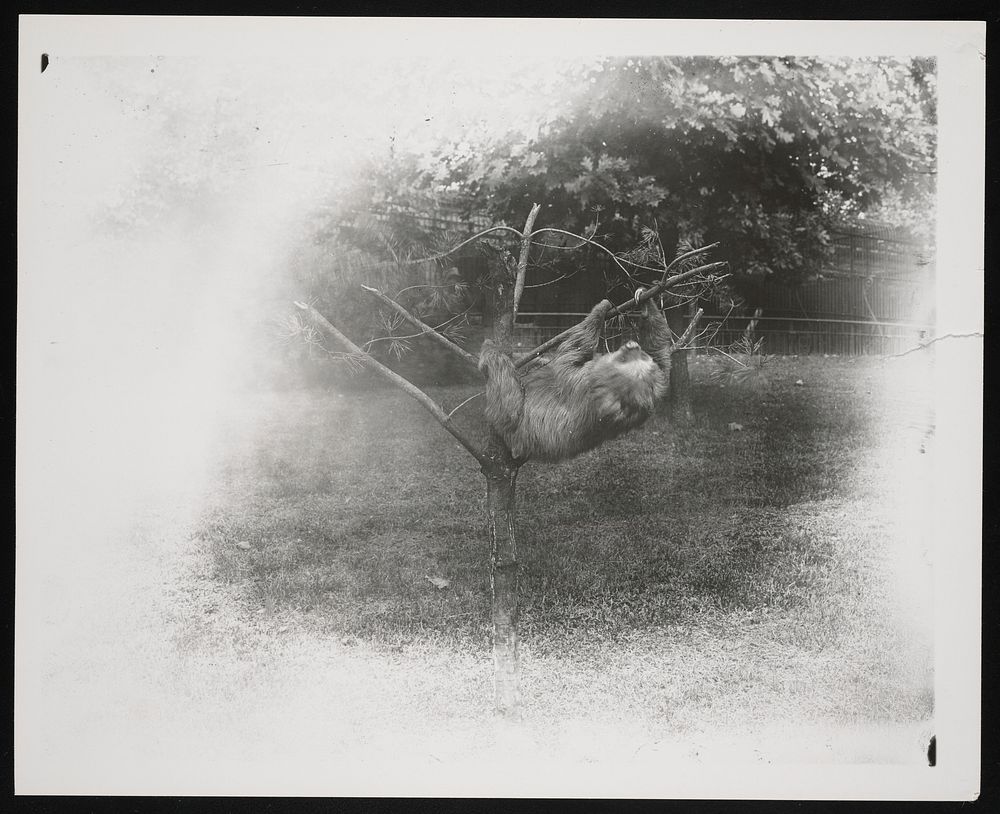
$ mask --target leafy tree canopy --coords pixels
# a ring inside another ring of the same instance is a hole
[[[405,173],[391,172],[393,190],[374,192],[375,199],[412,200],[415,193],[453,191],[466,197],[471,210],[518,226],[534,200],[544,203],[542,223],[581,232],[596,227],[598,237],[617,250],[634,246],[650,226],[657,228],[665,245],[721,241],[734,269],[794,280],[817,268],[827,254],[831,225],[864,214],[926,232],[935,170],[935,101],[933,61],[914,59],[828,59],[797,57],[613,58],[598,59],[565,71],[562,83],[547,82],[544,112],[502,134],[473,138],[468,130],[421,157],[408,159]],[[527,93],[527,88],[514,86],[510,93]]]

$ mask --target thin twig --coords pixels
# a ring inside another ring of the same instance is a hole
[[[511,232],[521,238],[523,234],[518,230],[512,227],[500,225],[502,226],[494,226],[480,232],[463,241],[457,245],[439,254],[410,260],[402,261],[400,265],[410,265],[418,263],[438,260],[453,254],[460,249],[472,242],[492,232],[502,231]]]
[[[406,287],[397,291],[395,295],[398,299],[402,294],[411,290],[422,289],[444,289],[455,288],[456,284],[449,282],[450,283],[434,284],[422,283]]]
[[[671,267],[666,264],[666,255],[659,233],[658,223],[654,215],[654,224],[656,227],[654,233],[659,251],[658,261],[664,265],[665,270],[662,279],[665,279]]]
[[[531,284],[526,284],[523,288],[530,289],[539,288],[551,285],[574,276],[578,273],[579,269],[575,271],[560,275],[552,280],[541,283]]]
[[[369,355],[365,353],[310,305],[297,301],[293,304],[308,315],[314,324],[322,329],[354,354],[364,366],[380,375],[419,403],[485,468],[492,466],[491,459],[459,430],[440,406],[425,393],[410,382],[383,365]]]
[[[484,395],[484,391],[481,391],[474,394],[462,402],[454,408],[447,414],[449,418],[453,417],[456,412],[462,407],[469,402],[478,397]]]
[[[677,341],[673,343],[672,351],[683,350],[694,332],[696,327],[704,312],[703,308],[698,308],[696,312],[687,327]]]
[[[570,246],[560,245],[538,241],[535,241],[535,245],[539,246],[543,248],[552,249],[562,251],[575,251],[579,250],[580,246]]]
[[[441,334],[434,328],[426,324],[398,303],[375,288],[362,284],[361,287],[391,308],[404,319],[419,330],[421,334],[429,337],[474,366],[478,366],[477,358]]]
[[[602,251],[612,258],[616,264],[625,275],[631,278],[629,271],[622,265],[622,261],[641,270],[655,271],[659,273],[660,269],[648,267],[620,257],[606,247],[594,240],[565,230],[549,227],[545,227],[532,233],[529,237],[533,237],[544,232],[550,232],[567,236],[580,241],[582,245],[590,244]],[[573,248],[580,248],[579,245]]]
[[[736,307],[736,303],[731,299],[729,309],[726,314],[716,321],[710,322],[697,338],[707,337],[706,343],[711,343],[732,314]],[[693,346],[689,349],[701,349],[700,347],[696,348]],[[713,324],[715,329],[712,331]]]
[[[896,358],[904,356],[916,351],[921,350],[941,340],[949,338],[983,338],[983,332],[968,332],[966,333],[949,333],[938,336],[926,341],[922,341],[916,346],[900,353],[890,355],[886,358]]]
[[[721,243],[718,242],[687,252],[676,257],[664,270],[661,281],[665,281],[669,273],[678,265],[684,261],[710,250],[718,247]],[[658,234],[657,239],[659,240]],[[662,253],[662,245],[661,250]]]
[[[715,346],[705,346],[705,349],[714,350],[720,353],[739,365],[743,367],[748,367],[747,365],[725,351]]]
[[[372,345],[380,341],[390,341],[416,339],[426,335],[427,331],[419,331],[421,332],[403,335],[392,335],[375,337],[366,341],[362,349],[367,352]],[[452,317],[435,327],[430,328],[432,331],[437,332],[449,323],[466,313],[465,311]]]

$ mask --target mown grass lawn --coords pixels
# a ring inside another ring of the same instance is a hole
[[[586,751],[577,729],[604,733],[590,745],[600,751],[618,736],[631,748],[712,729],[746,734],[776,727],[888,727],[926,723],[933,710],[926,540],[914,510],[923,495],[927,442],[916,405],[926,373],[920,359],[772,358],[753,380],[723,384],[711,377],[717,361],[702,356],[693,361],[695,424],[676,429],[661,415],[623,439],[562,465],[526,464],[519,476],[522,667],[527,726],[539,744]],[[347,704],[370,731],[421,731],[426,727],[469,732],[454,739],[455,754],[465,754],[490,715],[489,600],[484,529],[484,482],[473,461],[411,401],[390,389],[367,392],[291,392],[250,396],[231,422],[208,504],[196,531],[210,583],[228,599],[195,602],[176,642],[195,661],[223,647],[251,673],[318,653],[351,661],[357,683],[343,673],[323,704]],[[880,760],[882,746],[856,739],[833,759]],[[430,392],[449,409],[474,392],[474,388],[444,388]],[[800,750],[794,758],[822,759],[822,747]],[[476,401],[463,409],[473,426]],[[449,580],[440,590],[427,577]]]

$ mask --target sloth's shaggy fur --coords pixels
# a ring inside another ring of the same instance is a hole
[[[595,355],[606,313],[613,305],[607,299],[598,304],[551,356],[523,374],[489,339],[482,345],[479,367],[487,375],[485,416],[509,446],[515,458],[555,461],[571,458],[642,424],[652,413],[656,400],[664,395],[670,365],[671,335],[665,319],[652,300],[647,301],[641,333],[642,346],[632,340],[611,354]]]

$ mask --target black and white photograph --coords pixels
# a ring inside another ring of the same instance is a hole
[[[19,22],[14,793],[18,795],[877,799],[976,800],[980,787],[980,702],[985,24],[974,22],[20,16]]]

